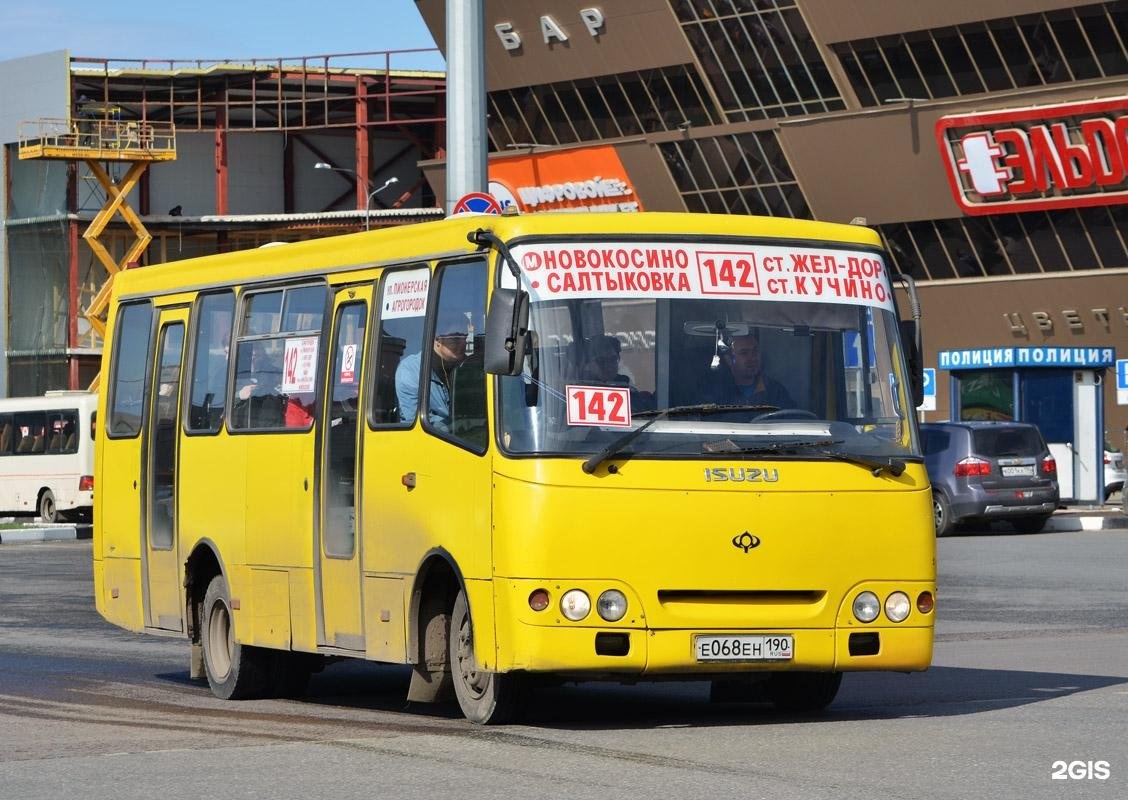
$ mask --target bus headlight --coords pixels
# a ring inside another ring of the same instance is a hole
[[[563,615],[568,619],[572,621],[578,621],[582,620],[590,613],[591,607],[590,599],[586,593],[581,590],[575,589],[566,592],[562,597],[560,603],[560,608]]]
[[[884,607],[886,616],[892,621],[896,623],[904,621],[908,616],[911,609],[911,605],[909,597],[904,592],[896,591],[889,595],[886,599]]]
[[[868,623],[875,620],[880,612],[881,605],[879,599],[873,592],[866,591],[859,594],[855,599],[853,605],[853,612],[855,617],[861,622]]]
[[[618,590],[613,589],[602,592],[597,601],[597,610],[600,617],[605,621],[614,622],[621,620],[625,616],[627,609],[627,600],[624,594]]]

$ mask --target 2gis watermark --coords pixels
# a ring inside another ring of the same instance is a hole
[[[1108,780],[1111,776],[1111,765],[1109,761],[1103,760],[1054,760],[1051,766],[1051,780]]]

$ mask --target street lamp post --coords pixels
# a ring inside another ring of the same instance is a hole
[[[353,175],[362,186],[366,194],[365,217],[365,229],[370,231],[370,215],[371,203],[374,197],[392,184],[398,183],[398,177],[390,177],[379,187],[369,190],[369,183],[367,179],[352,169],[337,167],[326,162],[318,162],[313,165],[315,169],[338,171]]]

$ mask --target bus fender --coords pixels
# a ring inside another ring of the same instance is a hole
[[[453,686],[448,655],[448,642],[451,613],[455,598],[463,586],[463,577],[457,564],[448,551],[438,546],[427,552],[422,558],[412,586],[407,636],[407,655],[413,669],[407,696],[409,702],[437,702],[453,697]]]

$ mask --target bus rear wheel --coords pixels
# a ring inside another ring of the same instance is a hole
[[[478,724],[503,724],[512,720],[515,714],[519,696],[519,676],[481,670],[475,652],[472,623],[465,591],[460,591],[454,603],[450,624],[448,652],[455,693],[461,709],[466,719]]]
[[[39,515],[42,522],[49,523],[55,523],[61,520],[61,515],[57,507],[54,496],[51,490],[45,489],[40,496],[38,507]]]
[[[234,620],[227,583],[223,575],[217,575],[210,582],[204,598],[201,635],[207,679],[212,692],[221,699],[242,699],[262,695],[269,684],[269,670],[268,653],[258,648],[237,643],[234,634]]]
[[[767,695],[774,706],[781,711],[792,713],[812,713],[822,711],[834,701],[841,683],[842,672],[781,672],[772,675],[767,687]]]

